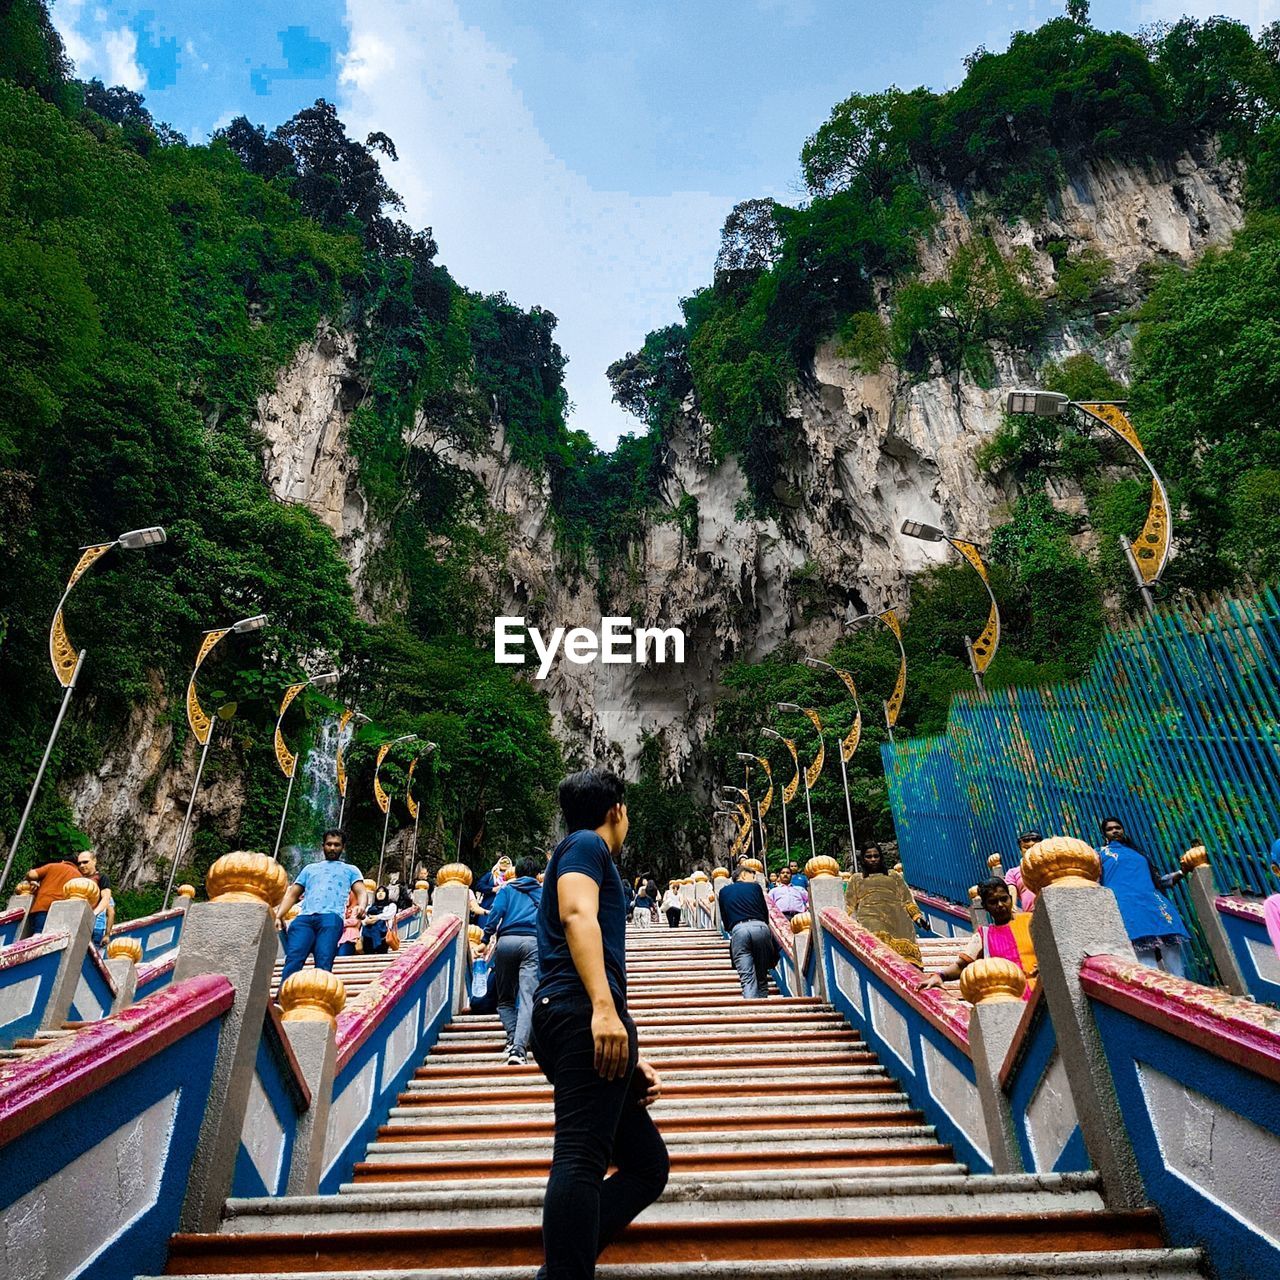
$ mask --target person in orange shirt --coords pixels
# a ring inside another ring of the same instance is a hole
[[[35,884],[36,890],[29,917],[28,932],[32,934],[41,932],[49,909],[53,903],[61,898],[66,883],[82,874],[75,860],[66,859],[33,868],[27,872],[27,879]]]

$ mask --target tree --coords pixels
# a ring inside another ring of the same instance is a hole
[[[1090,5],[1089,0],[1067,0],[1066,7],[1066,16],[1073,22],[1080,26],[1089,26]]]
[[[895,86],[874,95],[854,94],[837,105],[826,122],[803,145],[800,157],[808,191],[815,197],[829,196],[850,187],[861,177],[872,196],[885,196],[891,185],[907,176],[923,144],[922,115],[932,96],[924,88],[905,93]]]
[[[758,272],[773,267],[781,254],[782,234],[778,218],[780,207],[772,198],[758,198],[743,201],[734,206],[722,227],[721,246],[715,265],[716,272]]]

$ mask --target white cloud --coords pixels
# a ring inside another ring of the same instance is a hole
[[[83,0],[64,0],[51,8],[51,17],[80,78],[100,77],[107,86],[122,85],[133,91],[145,90],[147,83],[145,73],[137,61],[137,34],[126,26],[89,33],[85,29],[86,18]],[[92,22],[101,29],[108,16],[103,9],[95,9],[91,16]]]
[[[521,306],[542,305],[557,314],[559,340],[570,361],[566,384],[577,409],[572,423],[606,445],[639,424],[612,404],[604,369],[610,361],[639,346],[648,330],[679,319],[678,298],[709,280],[721,225],[734,197],[696,191],[644,196],[598,190],[554,155],[512,80],[513,60],[482,31],[464,22],[454,0],[347,0],[348,49],[340,77],[341,113],[354,137],[380,128],[395,138],[400,158],[390,177],[407,202],[410,221],[433,226],[443,260],[462,284],[485,291],[504,291]]]

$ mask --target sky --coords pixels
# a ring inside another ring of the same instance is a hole
[[[142,91],[154,115],[199,142],[240,114],[272,128],[320,96],[335,102],[353,137],[384,130],[398,144],[399,161],[384,164],[414,226],[432,226],[444,261],[460,284],[555,313],[573,411],[570,424],[606,447],[639,424],[611,401],[606,365],[641,345],[647,332],[680,319],[679,300],[709,281],[724,218],[737,201],[764,195],[796,204],[802,197],[798,158],[802,144],[843,97],[892,85],[946,89],[963,78],[963,58],[979,45],[1000,51],[1014,30],[1032,27],[1064,11],[1062,0],[460,0],[110,0],[52,0],[53,18],[81,75]],[[1280,18],[1279,0],[1093,0],[1094,25],[1129,31],[1158,19],[1225,14],[1258,26]]]

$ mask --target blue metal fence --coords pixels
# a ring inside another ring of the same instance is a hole
[[[1182,604],[1130,621],[1108,634],[1087,678],[1075,684],[1001,689],[955,697],[946,734],[883,745],[882,755],[904,868],[911,884],[964,903],[968,887],[985,874],[986,855],[999,851],[1007,868],[1015,864],[1017,832],[1027,827],[1099,842],[1098,823],[1106,813],[1120,816],[1134,840],[1165,870],[1176,868],[1180,855],[1198,837],[1209,849],[1222,886],[1270,893],[1280,885],[1269,869],[1269,849],[1280,834],[1280,597],[1264,588],[1251,598]]]

